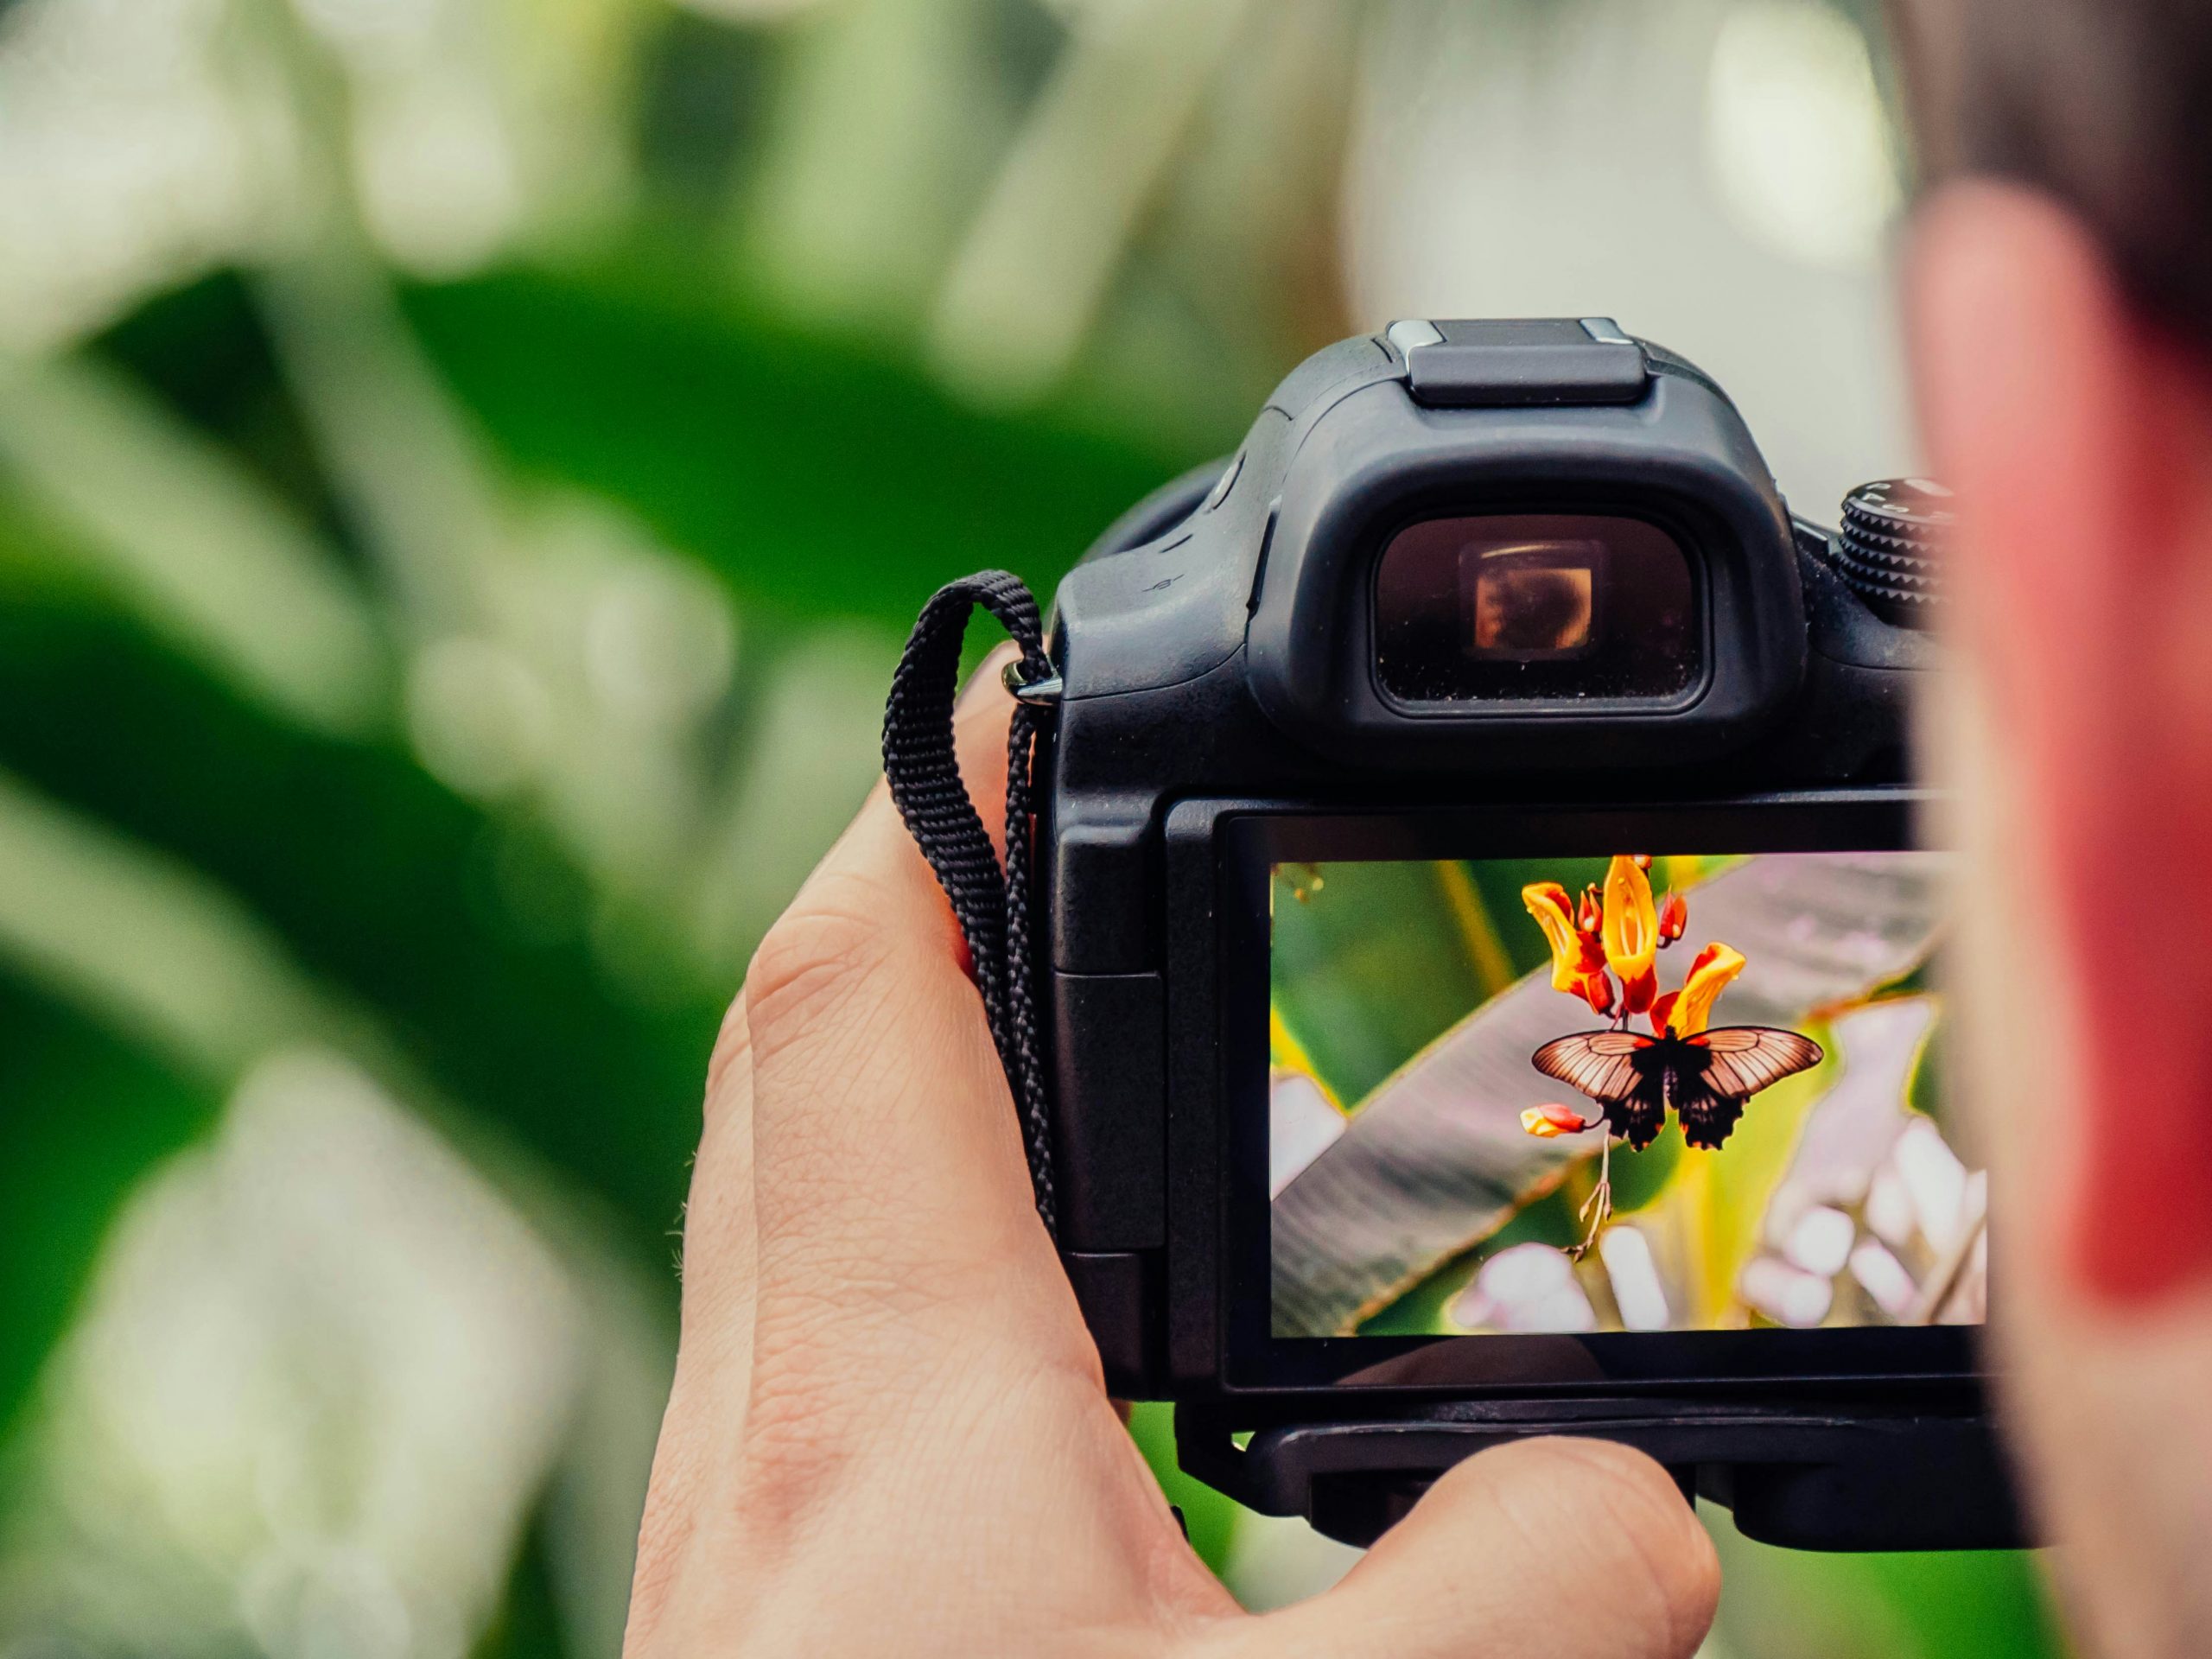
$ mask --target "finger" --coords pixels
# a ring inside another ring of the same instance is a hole
[[[755,955],[743,994],[753,1065],[753,1132],[761,1319],[780,1292],[785,1312],[832,1327],[982,1317],[1029,1318],[1045,1303],[1072,1318],[1072,1302],[1035,1214],[1017,1120],[976,989],[963,969],[957,928],[944,894],[885,793],[879,789]],[[961,766],[987,821],[1001,815],[1010,700],[988,666],[958,709],[956,734]]]
[[[1259,1622],[1252,1650],[1272,1656],[1331,1655],[1331,1659],[1435,1659],[1481,1653],[1538,1659],[1689,1659],[1708,1631],[1719,1594],[1718,1564],[1709,1540],[1669,1474],[1643,1454],[1593,1440],[1542,1440],[1511,1444],[1474,1457],[1449,1472],[1332,1592]]]
[[[753,1112],[764,1273],[773,1273],[765,1253],[800,1245],[865,1249],[886,1264],[971,1240],[1004,1255],[1008,1227],[1025,1243],[1039,1244],[1016,1118],[977,989],[963,969],[957,926],[935,878],[884,791],[877,791],[761,946],[748,973],[744,998],[754,1069]],[[999,816],[1008,704],[1003,692],[968,700],[956,724],[963,767],[988,818]]]
[[[649,1638],[690,1555],[700,1517],[716,1513],[713,1495],[726,1490],[735,1475],[751,1370],[755,1260],[749,1040],[741,1001],[733,1003],[710,1058],[701,1144],[694,1163],[681,1244],[681,1340],[640,1527],[626,1640],[632,1649]]]
[[[753,1139],[753,1065],[747,996],[741,992],[724,1022],[709,1063],[701,1145],[695,1162],[682,1243],[682,1340],[643,1518],[630,1617],[630,1642],[646,1640],[671,1595],[703,1516],[709,1528],[722,1507],[715,1499],[738,1478],[752,1367],[758,1273]],[[1000,677],[1004,663],[1019,654],[1010,645],[988,658],[963,694],[956,719],[959,764],[988,826],[1002,817],[1007,715]]]
[[[702,1139],[685,1213],[682,1250],[683,1321],[690,1366],[679,1370],[676,1394],[709,1385],[725,1368],[742,1376],[747,1366],[755,1274],[750,1023],[741,993],[726,1015],[709,1065]],[[1004,771],[988,762],[1004,744],[1007,710],[993,708],[988,690],[999,685],[1002,664],[1019,657],[1019,648],[1009,643],[993,652],[963,693],[957,714],[957,759],[988,827],[1003,817]]]
[[[734,1362],[741,1371],[747,1362],[755,1282],[751,1026],[747,998],[741,991],[724,1021],[709,1064],[702,1140],[686,1214],[683,1248],[683,1322],[694,1350],[703,1356]],[[957,757],[988,823],[1003,814],[1003,770],[988,762],[1004,747],[1007,709],[993,706],[987,691],[998,686],[1001,666],[1019,655],[1010,644],[992,653],[962,696],[956,721]]]

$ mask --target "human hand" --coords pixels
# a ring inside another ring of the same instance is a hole
[[[1096,1352],[1033,1205],[1014,1112],[950,908],[880,786],[759,950],[709,1065],[703,1133],[686,1222],[681,1350],[643,1523],[626,1655],[1082,1653],[1204,1656],[1662,1659],[1693,1653],[1711,1622],[1719,1584],[1711,1544],[1665,1471],[1640,1454],[1592,1441],[1531,1441],[1485,1452],[1455,1469],[1330,1592],[1266,1617],[1246,1616],[1192,1551],[1106,1394]],[[963,701],[957,722],[962,767],[987,823],[1001,817],[1007,709],[993,663]]]

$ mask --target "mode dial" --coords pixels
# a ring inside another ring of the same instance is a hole
[[[1844,499],[1842,530],[1830,543],[1830,563],[1873,613],[1898,626],[1923,630],[1936,626],[1936,610],[1945,600],[1944,557],[1955,518],[1952,492],[1926,479],[1881,480],[1859,486]]]

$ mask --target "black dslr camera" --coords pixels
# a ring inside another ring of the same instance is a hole
[[[1124,516],[1059,587],[1047,646],[1009,674],[1035,734],[1033,878],[1016,858],[1005,918],[1017,944],[1009,1030],[1036,1077],[1059,1247],[1116,1394],[1173,1401],[1185,1468],[1248,1504],[1369,1542],[1457,1459],[1504,1439],[1567,1432],[1637,1445],[1769,1541],[1830,1549],[1991,1547],[2021,1541],[1975,1356],[1987,1294],[1986,1179],[1944,1094],[1942,1010],[1929,974],[1944,931],[1945,855],[1915,836],[1925,798],[1907,776],[1907,702],[1934,657],[1923,623],[1940,597],[1943,492],[1915,480],[1855,492],[1836,534],[1793,518],[1737,409],[1707,374],[1604,320],[1406,323],[1324,350],[1282,383],[1232,460],[1167,487]]]

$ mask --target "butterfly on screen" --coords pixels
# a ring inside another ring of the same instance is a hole
[[[1540,1072],[1567,1084],[1599,1104],[1600,1115],[1589,1127],[1605,1126],[1604,1173],[1584,1212],[1598,1211],[1578,1255],[1584,1254],[1611,1213],[1609,1169],[1611,1141],[1616,1134],[1639,1150],[1650,1146],[1664,1127],[1668,1110],[1674,1110],[1689,1147],[1716,1150],[1724,1144],[1752,1096],[1782,1080],[1818,1065],[1824,1057],[1821,1046],[1797,1033],[1767,1027],[1738,1027],[1710,1029],[1683,1038],[1672,1033],[1644,1036],[1624,1029],[1576,1033],[1548,1042],[1533,1054],[1532,1063]]]

